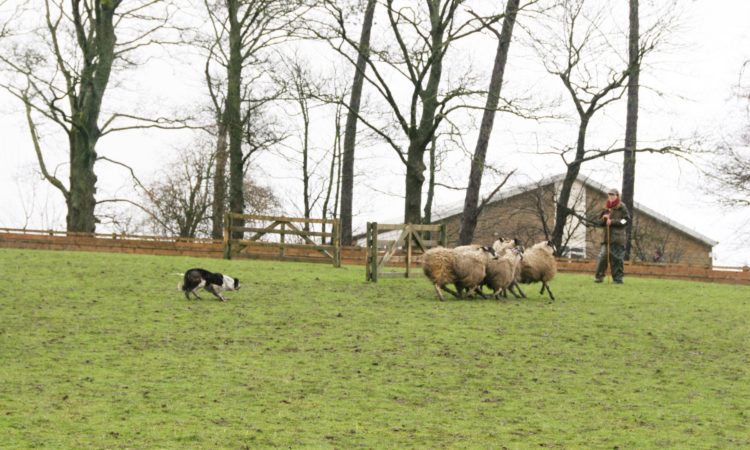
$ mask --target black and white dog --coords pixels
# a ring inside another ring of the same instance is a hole
[[[200,268],[195,268],[185,271],[183,282],[178,285],[178,289],[183,291],[187,299],[190,299],[189,294],[191,293],[198,299],[202,299],[198,296],[196,291],[202,288],[211,293],[222,301],[228,300],[222,294],[223,290],[234,291],[239,290],[241,286],[239,280],[220,273],[213,273]]]

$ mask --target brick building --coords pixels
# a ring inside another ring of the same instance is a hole
[[[496,196],[494,200],[487,204],[479,217],[474,237],[475,243],[490,243],[499,236],[519,238],[527,245],[547,239],[554,226],[555,212],[555,201],[565,175],[558,175],[539,182],[510,189]],[[635,261],[674,263],[708,266],[712,265],[712,249],[718,242],[696,232],[637,202],[631,214],[633,218],[633,247],[630,258]],[[576,216],[569,217],[563,240],[566,255],[575,258],[595,258],[598,254],[604,228],[587,226],[582,218],[594,219],[598,217],[606,200],[608,187],[580,175],[573,185],[570,202]],[[457,245],[463,202],[459,205],[434,212],[433,223],[446,223],[449,246]]]

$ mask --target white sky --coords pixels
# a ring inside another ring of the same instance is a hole
[[[750,0],[681,0],[681,25],[671,36],[672,45],[642,73],[642,84],[650,89],[642,90],[639,130],[639,145],[648,145],[657,140],[700,134],[714,138],[735,134],[747,116],[732,94],[743,61],[750,59]],[[635,200],[721,243],[714,250],[715,265],[750,264],[750,235],[741,243],[737,236],[750,230],[750,210],[724,211],[699,192],[701,181],[694,168],[673,158],[641,155],[638,162]],[[0,227],[64,228],[65,210],[61,195],[40,179],[27,129],[19,102],[0,89],[0,188],[4,194],[0,211]],[[506,169],[518,168],[517,184],[563,172],[564,166],[558,156],[538,155],[537,150],[553,145],[574,144],[575,123],[524,122],[498,115],[487,160]],[[354,228],[363,228],[366,221],[394,221],[403,215],[403,167],[389,148],[374,146],[358,152]],[[199,73],[188,73],[192,68],[159,60],[138,72],[141,82],[117,93],[141,110],[154,111],[163,106],[161,114],[195,108],[205,92]],[[153,178],[159,170],[189,138],[181,132],[150,131],[119,134],[101,140],[98,153],[131,164],[142,178]],[[532,56],[512,45],[504,92],[543,92],[543,97],[570,101],[560,94],[553,78],[533,68]],[[254,175],[286,198],[296,198],[300,189],[297,177],[288,175],[288,163],[269,154],[256,161]],[[605,146],[622,137],[625,101],[605,111],[590,131],[590,143]],[[99,168],[99,198],[133,194],[124,170],[103,164]],[[620,187],[621,155],[584,167],[582,172],[605,184]],[[446,172],[441,180],[465,187],[468,161],[463,157],[445,163],[457,169]],[[489,71],[495,52],[492,43],[473,56],[472,65],[479,71]],[[65,143],[48,136],[49,157],[59,163],[66,161]],[[463,200],[463,192],[442,189],[436,197],[436,207]],[[468,148],[473,149],[476,132],[470,129],[464,138]],[[288,204],[286,213],[297,215],[300,209]],[[489,188],[493,180],[486,180],[484,187]]]

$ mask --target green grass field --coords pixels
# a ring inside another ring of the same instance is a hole
[[[364,268],[270,262],[41,251],[0,250],[0,449],[164,448],[182,449],[305,448],[577,448],[640,449],[750,448],[750,287],[629,278],[624,286],[592,283],[592,276],[563,274],[551,283],[557,302],[538,295],[538,287],[526,287],[527,300],[438,300],[425,278],[383,280],[376,284],[364,283]],[[240,277],[244,290],[227,293],[231,300],[223,304],[204,292],[202,301],[187,301],[176,289],[180,273],[194,265]]]

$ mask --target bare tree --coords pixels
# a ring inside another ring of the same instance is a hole
[[[157,174],[157,178],[152,183],[142,183],[136,179],[136,188],[140,193],[140,202],[130,202],[146,214],[144,222],[148,231],[159,235],[189,237],[206,237],[211,236],[213,201],[213,183],[215,179],[212,172],[216,166],[213,162],[215,154],[209,141],[198,141],[179,151],[176,158]],[[266,213],[278,209],[279,201],[271,189],[257,184],[247,176],[242,186],[245,206],[244,213],[251,214]]]
[[[364,14],[360,37],[358,44],[357,57],[349,104],[344,136],[341,188],[341,245],[352,245],[352,232],[354,160],[357,130],[357,125],[366,68],[369,55],[370,38],[376,4],[376,0],[368,0]]]
[[[496,33],[498,42],[485,110],[483,114],[476,146],[472,160],[468,186],[466,192],[463,213],[459,233],[459,243],[466,246],[472,242],[479,214],[478,204],[487,149],[493,126],[496,110],[498,105],[514,26],[519,8],[520,0],[508,0],[506,6],[501,33]]]
[[[308,219],[312,217],[312,212],[315,201],[312,191],[312,182],[313,170],[311,158],[312,146],[310,135],[311,117],[312,109],[315,105],[311,104],[318,95],[321,88],[316,83],[306,63],[301,60],[297,54],[290,59],[284,62],[283,69],[274,74],[277,84],[283,87],[285,93],[284,98],[294,103],[296,112],[301,119],[300,142],[299,153],[301,161],[301,176],[303,191],[302,199],[303,207],[303,217]],[[309,223],[305,222],[303,231],[309,231]]]
[[[61,1],[45,0],[41,12],[43,27],[23,35],[38,37],[38,41],[30,44],[13,41],[9,51],[0,51],[0,65],[14,76],[3,87],[22,102],[40,170],[46,180],[61,192],[66,202],[67,210],[66,224],[69,231],[94,232],[97,220],[95,214],[97,177],[94,166],[100,158],[97,152],[97,143],[102,136],[119,130],[150,127],[166,128],[170,126],[168,120],[143,118],[134,113],[116,112],[108,115],[103,109],[104,99],[114,73],[138,64],[132,53],[163,38],[159,36],[169,23],[171,8],[165,7],[166,2],[147,0],[124,3],[120,0],[79,0]],[[67,139],[69,180],[67,186],[46,164],[44,140],[39,130],[40,122],[51,123],[61,128]],[[41,15],[39,10],[29,8],[28,14]]]
[[[706,193],[717,200],[726,207],[750,207],[750,89],[745,70],[750,67],[750,61],[746,61],[740,73],[740,80],[737,86],[737,97],[745,103],[745,124],[739,133],[734,137],[726,140],[719,145],[717,151],[705,170],[708,182],[702,185]]]
[[[342,126],[343,103],[346,96],[346,88],[336,95],[337,99],[335,103],[334,122],[334,137],[331,151],[331,155],[326,193],[322,207],[322,218],[326,219],[330,216],[335,219],[339,216],[339,203],[342,193],[343,176],[342,165],[342,156],[344,152],[342,142]],[[326,227],[324,223],[322,226],[322,232],[326,232]],[[333,197],[333,204],[332,208],[329,206]]]
[[[628,47],[628,60],[630,70],[627,89],[627,108],[623,163],[623,174],[621,196],[623,202],[629,211],[633,211],[634,200],[637,133],[640,70],[639,23],[639,0],[629,0],[629,24]],[[627,225],[626,231],[625,260],[630,260],[630,253],[632,230],[632,222]]]
[[[345,10],[332,1],[324,3],[335,23],[313,22],[310,28],[315,35],[325,40],[354,66],[360,55],[365,57],[367,72],[361,72],[387,106],[391,122],[387,125],[349,109],[350,114],[357,114],[358,119],[394,149],[406,169],[405,184],[404,223],[421,223],[422,192],[425,179],[424,155],[436,131],[447,117],[455,110],[466,107],[468,97],[481,95],[484,91],[474,86],[476,80],[467,73],[450,87],[442,86],[443,68],[446,54],[455,42],[501,20],[502,14],[484,18],[469,14],[466,2],[459,0],[422,0],[417,4],[387,0],[384,4],[392,45],[381,48],[370,45],[368,54],[359,53],[359,42],[347,33]],[[396,94],[392,79],[394,74],[404,79],[408,85],[409,95]]]
[[[559,78],[573,103],[578,117],[576,146],[564,149],[560,154],[566,166],[566,172],[557,201],[555,226],[552,233],[552,239],[559,253],[563,248],[563,235],[571,210],[569,204],[572,187],[584,162],[625,151],[620,147],[603,150],[587,148],[586,140],[588,128],[595,114],[614,102],[620,100],[625,92],[625,86],[631,71],[629,62],[619,68],[607,63],[607,59],[628,60],[618,56],[617,49],[612,47],[609,37],[603,30],[602,18],[603,10],[585,10],[585,0],[566,0],[561,3],[559,21],[553,22],[553,27],[562,27],[562,32],[553,31],[550,38],[539,36],[535,38],[534,44],[541,56],[548,72]],[[652,34],[639,44],[637,61],[641,61],[645,55],[654,49],[665,29],[661,27],[655,27]],[[675,153],[682,150],[674,145],[661,148],[646,148],[633,150],[660,153]]]
[[[210,61],[224,68],[226,78],[210,78],[209,86],[222,86],[225,97],[223,102],[214,101],[218,112],[223,105],[224,111],[217,115],[226,127],[228,140],[229,180],[228,186],[229,208],[231,212],[240,212],[244,210],[243,183],[248,157],[243,152],[243,141],[247,141],[246,133],[252,129],[243,119],[243,99],[248,99],[250,95],[243,95],[243,87],[247,90],[260,83],[265,71],[261,70],[269,56],[268,50],[275,45],[286,40],[293,28],[293,24],[300,16],[304,9],[301,1],[273,0],[204,0],[214,33],[209,49]],[[238,221],[236,225],[242,226],[242,222]],[[256,96],[255,103],[259,103]]]
[[[708,179],[707,192],[725,206],[730,207],[750,207],[750,155],[747,150],[723,145],[708,172]],[[746,146],[750,144],[747,140]]]
[[[187,237],[209,236],[213,169],[213,154],[197,147],[198,149],[181,151],[177,160],[167,166],[150,185],[144,186],[142,208],[147,214],[146,222],[153,231],[160,235]]]

